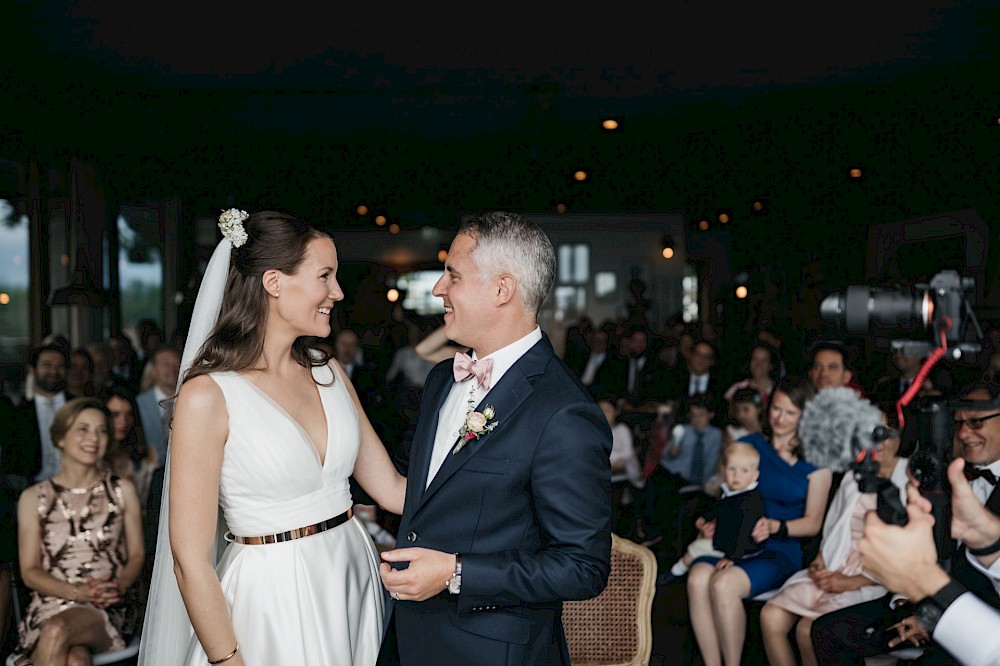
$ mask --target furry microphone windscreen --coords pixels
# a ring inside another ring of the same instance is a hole
[[[871,447],[871,433],[883,423],[883,414],[871,402],[858,396],[854,390],[844,387],[831,387],[820,391],[806,404],[798,429],[798,434],[803,446],[805,459],[820,468],[827,467],[836,472],[847,471],[861,449]]]

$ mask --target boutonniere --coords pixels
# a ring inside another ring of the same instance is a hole
[[[452,450],[452,454],[458,453],[465,445],[469,440],[476,439],[494,429],[500,424],[499,421],[492,421],[495,415],[495,410],[491,405],[487,404],[482,412],[472,410],[471,405],[467,413],[465,421],[463,425],[457,433],[459,440]]]

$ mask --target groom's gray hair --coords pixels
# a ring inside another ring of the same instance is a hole
[[[480,215],[465,222],[457,233],[470,235],[476,242],[473,254],[485,279],[491,279],[503,273],[509,273],[514,277],[525,308],[536,314],[547,296],[555,279],[556,263],[555,254],[550,240],[542,229],[522,215],[499,211],[494,211]]]

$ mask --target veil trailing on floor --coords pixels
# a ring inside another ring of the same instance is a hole
[[[143,666],[174,666],[181,661],[194,633],[181,596],[173,569],[173,561],[169,540],[170,445],[168,443],[154,563],[139,652],[139,664]],[[232,245],[228,239],[223,239],[214,251],[201,282],[182,356],[178,384],[178,391],[188,369],[215,327],[220,310],[229,271]],[[216,564],[225,544],[223,539],[226,529],[220,510],[213,560]]]

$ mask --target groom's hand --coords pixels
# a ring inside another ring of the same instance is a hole
[[[383,583],[394,599],[405,601],[422,601],[436,595],[445,589],[454,572],[456,559],[454,554],[423,548],[402,548],[381,553],[383,562],[380,566],[380,573]],[[391,563],[409,562],[407,569],[393,569]]]

